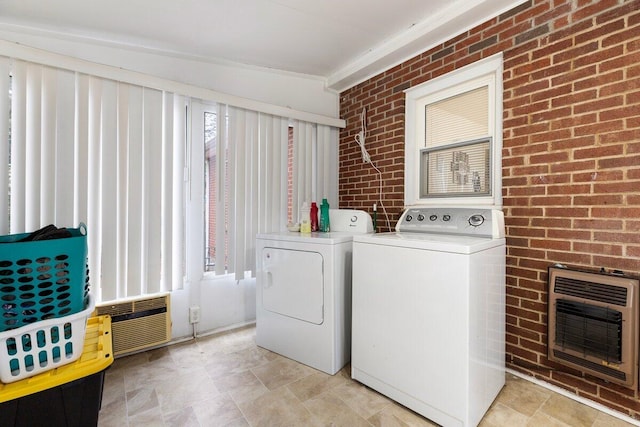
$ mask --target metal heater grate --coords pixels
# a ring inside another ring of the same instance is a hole
[[[638,329],[638,280],[627,277],[585,272],[553,267],[549,268],[549,359],[578,369],[609,381],[635,388],[637,384],[638,353],[637,349],[638,343],[637,333]]]

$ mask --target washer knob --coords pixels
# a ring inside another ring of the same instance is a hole
[[[350,221],[353,223],[357,222],[358,218],[356,215],[355,215],[351,217]]]
[[[425,219],[424,215],[420,214],[419,214],[417,218],[418,221],[423,221]]]
[[[478,214],[475,214],[471,216],[468,221],[471,226],[477,227],[483,224],[483,223],[485,219],[482,215]]]
[[[407,215],[406,218],[405,218],[407,222],[408,222],[412,221],[413,217],[411,215]]]
[[[432,215],[431,214],[429,218],[430,220],[431,221],[436,221],[437,219],[437,215],[433,214]]]
[[[442,220],[446,222],[450,221],[451,217],[450,215],[446,214],[444,214],[442,219],[444,219]]]

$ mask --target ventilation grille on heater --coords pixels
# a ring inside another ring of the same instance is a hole
[[[112,319],[112,335],[114,356],[121,355],[142,350],[166,343],[171,339],[170,301],[169,294],[165,295],[98,306],[96,308],[99,315],[109,314]]]
[[[638,312],[638,280],[627,277],[593,273],[550,267],[549,272],[549,318],[548,333],[549,359],[578,369],[609,381],[635,388],[637,383],[638,354],[637,350]]]
[[[601,283],[597,283],[566,277],[557,277],[555,284],[555,291],[560,294],[589,299],[600,302],[623,306],[627,304],[627,289],[624,287],[607,285]]]

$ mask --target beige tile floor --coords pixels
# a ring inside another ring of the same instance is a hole
[[[193,341],[118,359],[107,372],[98,427],[179,426],[216,426],[378,426],[382,427],[430,426],[434,424],[370,389],[350,379],[348,366],[336,375],[331,376],[255,346],[255,328],[250,327],[228,333],[202,338]],[[524,426],[555,427],[617,427],[632,425],[508,373],[506,385],[482,421],[480,427]]]

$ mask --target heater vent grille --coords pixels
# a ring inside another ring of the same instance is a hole
[[[169,294],[163,296],[147,298],[119,303],[102,305],[96,307],[98,315],[110,314],[112,318],[112,334],[114,357],[146,349],[169,342],[171,337],[170,301]]]
[[[550,360],[566,365],[606,380],[636,389],[638,380],[638,280],[631,277],[593,273],[552,267],[549,270],[548,355]]]
[[[627,289],[623,287],[582,280],[566,277],[558,277],[555,281],[555,292],[565,295],[574,296],[580,298],[587,298],[596,301],[622,306],[627,305]]]

